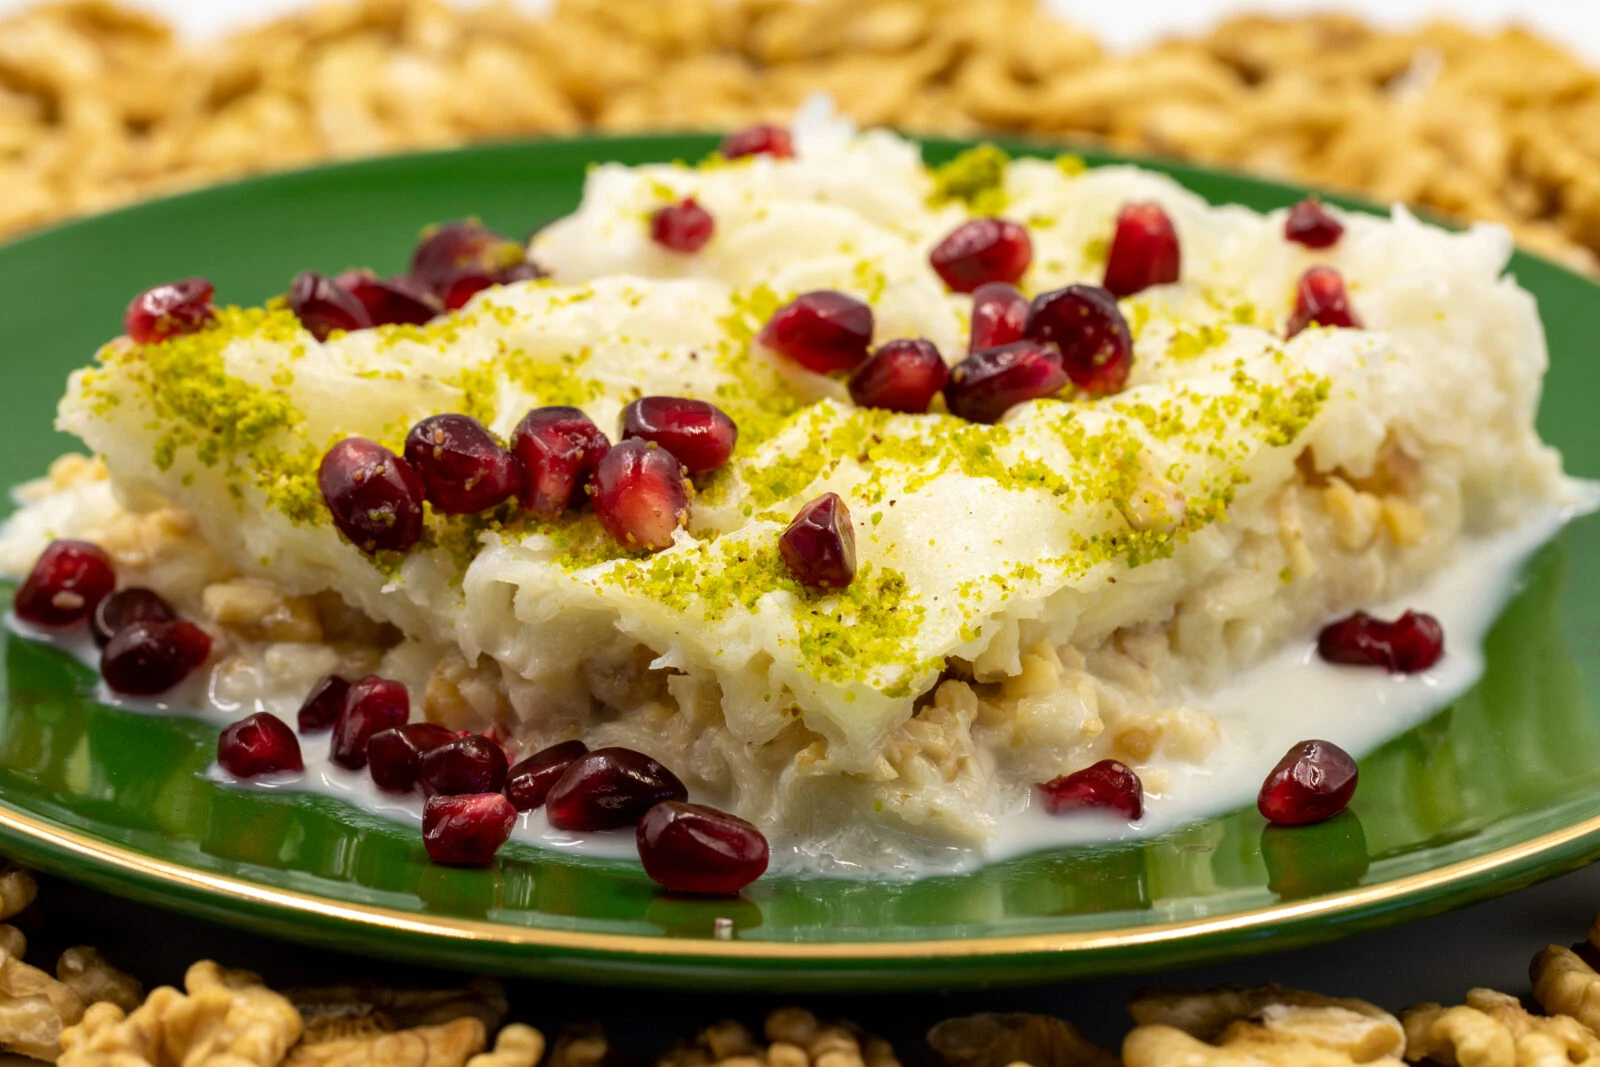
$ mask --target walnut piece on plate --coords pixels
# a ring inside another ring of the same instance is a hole
[[[164,1067],[169,1064],[199,1067],[276,1067],[302,1034],[301,1017],[287,999],[267,988],[254,973],[224,969],[210,959],[193,963],[185,975],[185,993],[167,985],[153,990],[143,1005],[130,1013],[110,1002],[92,1005],[82,1016],[82,1021],[61,1034],[61,1063],[71,1067]]]
[[[1427,1059],[1451,1067],[1540,1067],[1547,1065],[1589,1062],[1600,1058],[1600,1036],[1569,1016],[1536,1016],[1526,1011],[1516,997],[1481,988],[1468,991],[1465,1004],[1446,1008],[1437,1004],[1419,1004],[1402,1012],[1407,1040],[1406,1058],[1414,1062]]]
[[[1400,1064],[1406,1035],[1396,1017],[1364,1001],[1321,996],[1272,984],[1253,988],[1227,987],[1200,993],[1151,992],[1136,996],[1129,1009],[1138,1025],[1124,1040],[1122,1055],[1126,1067],[1270,1067],[1350,1067],[1357,1064]]]

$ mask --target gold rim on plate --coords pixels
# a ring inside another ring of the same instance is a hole
[[[377,929],[463,941],[597,952],[715,959],[776,960],[876,960],[939,957],[955,958],[1084,951],[1155,945],[1188,938],[1236,932],[1374,908],[1507,867],[1600,833],[1600,814],[1573,825],[1481,856],[1378,884],[1288,904],[1279,904],[1223,916],[1093,932],[1069,932],[937,940],[809,943],[700,939],[575,932],[409,913],[386,907],[339,901],[185,867],[52,825],[0,803],[0,827],[95,863],[205,893],[309,915],[342,920]]]

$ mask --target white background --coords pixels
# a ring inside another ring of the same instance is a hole
[[[1299,13],[1335,9],[1357,14],[1386,25],[1409,25],[1433,16],[1446,16],[1489,27],[1516,19],[1562,41],[1600,64],[1600,0],[1334,0],[1130,0],[1109,3],[1104,0],[1046,0],[1069,17],[1095,31],[1104,40],[1120,48],[1136,45],[1163,35],[1200,30],[1228,14],[1252,11]],[[162,15],[191,35],[203,37],[260,20],[300,5],[294,0],[122,0]],[[28,0],[0,0],[0,14],[28,7]],[[546,5],[540,0],[517,0],[523,6],[536,11]]]

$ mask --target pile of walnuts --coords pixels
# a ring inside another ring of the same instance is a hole
[[[1090,36],[1024,0],[559,0],[545,16],[519,13],[509,1],[456,9],[438,0],[354,0],[324,4],[220,42],[183,43],[161,22],[101,0],[66,0],[0,21],[0,235],[146,196],[245,174],[325,160],[499,138],[604,130],[721,129],[789,115],[809,94],[826,92],[860,122],[945,134],[1020,133],[1176,156],[1417,204],[1456,217],[1502,221],[1528,247],[1591,270],[1600,246],[1600,75],[1554,44],[1517,29],[1487,35],[1442,22],[1406,32],[1380,31],[1347,17],[1237,18],[1198,38],[1170,40],[1129,55],[1107,54]]]

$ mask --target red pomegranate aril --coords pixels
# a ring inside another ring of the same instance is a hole
[[[937,348],[926,339],[896,339],[879,346],[870,359],[851,373],[848,388],[856,405],[912,414],[925,414],[934,396],[940,392],[948,381],[949,371]]]
[[[1061,815],[1084,809],[1101,809],[1113,811],[1130,820],[1139,820],[1143,813],[1143,785],[1136,772],[1122,762],[1107,758],[1079,771],[1059,777],[1035,787],[1045,808],[1050,815]]]
[[[476,420],[463,414],[443,414],[424,419],[412,428],[405,441],[405,458],[417,475],[423,487],[426,500],[441,514],[472,514],[496,507],[521,492],[527,477],[522,463]]]
[[[518,811],[533,810],[543,805],[551,789],[572,763],[590,751],[582,740],[571,740],[553,745],[541,750],[512,766],[508,772],[505,794]]]
[[[1344,227],[1316,198],[1308,198],[1293,206],[1286,219],[1284,233],[1285,239],[1311,249],[1326,249],[1337,243],[1344,233]]]
[[[709,211],[692,198],[687,198],[677,203],[662,207],[653,213],[650,220],[650,236],[655,243],[671,251],[683,254],[697,253],[710,241],[715,229],[715,220]]]
[[[360,550],[370,555],[380,551],[405,552],[415,545],[422,534],[424,487],[411,465],[378,443],[359,437],[342,440],[329,449],[321,462],[318,474],[319,488],[337,528]]]
[[[172,337],[197,332],[212,323],[216,317],[211,303],[215,286],[208,280],[196,277],[156,286],[139,294],[130,303],[125,312],[124,329],[129,338],[140,345],[158,343]]]
[[[1028,299],[1014,286],[1000,281],[981,285],[973,292],[968,354],[1014,342],[1025,336],[1029,307]]]
[[[874,318],[869,305],[845,294],[830,290],[820,290],[803,294],[777,310],[762,329],[756,340],[781,356],[817,373],[850,370],[865,361],[871,341]]]
[[[380,279],[370,271],[346,271],[334,280],[359,301],[365,309],[372,325],[377,326],[400,324],[423,325],[442,313],[443,305],[437,296],[409,278]]]
[[[1297,283],[1295,307],[1286,325],[1286,337],[1291,338],[1312,325],[1333,328],[1360,328],[1361,322],[1351,306],[1344,280],[1335,269],[1318,265],[1307,270]]]
[[[525,261],[491,274],[470,274],[459,277],[448,286],[443,296],[445,309],[456,310],[466,305],[475,294],[491,287],[544,277],[546,273],[533,263]]]
[[[758,124],[728,134],[722,142],[719,151],[723,159],[732,160],[762,154],[781,159],[792,158],[794,154],[791,134],[787,128],[769,124]]]
[[[1104,288],[1117,297],[1127,297],[1156,285],[1175,282],[1180,278],[1181,254],[1179,241],[1171,219],[1160,205],[1152,202],[1126,204],[1119,213],[1107,257]]]
[[[351,684],[347,679],[337,675],[330,675],[321,679],[312,689],[297,713],[297,724],[300,731],[307,732],[331,728],[344,706]]]
[[[118,693],[131,696],[154,696],[172,689],[203,664],[210,655],[212,640],[207,632],[192,622],[177,619],[166,621],[140,621],[123,628],[106,645],[101,654],[101,674],[109,688]]]
[[[417,783],[419,775],[419,760],[426,752],[458,739],[455,732],[435,723],[419,722],[382,730],[372,735],[367,744],[367,757],[369,773],[376,786],[386,791],[400,793],[410,792]]]
[[[527,260],[522,244],[469,220],[449,223],[426,231],[413,256],[408,275],[413,280],[445,302],[446,308],[459,308],[473,292],[493,284]],[[461,282],[479,282],[477,286],[464,294],[453,292]]]
[[[357,771],[366,765],[368,743],[375,734],[384,730],[404,726],[410,715],[409,695],[405,686],[400,682],[369,675],[350,685],[344,703],[335,719],[330,744],[330,757],[335,764]]]
[[[572,762],[549,790],[545,804],[550,825],[557,829],[582,832],[615,829],[635,825],[656,803],[687,800],[687,790],[681,781],[659,762],[641,752],[621,747],[607,747],[587,753]]]
[[[178,617],[176,611],[157,593],[144,587],[129,587],[113,593],[101,600],[90,616],[90,632],[97,646],[103,648],[117,632],[137,621],[169,621]]]
[[[418,781],[428,794],[459,795],[502,791],[506,783],[508,764],[504,751],[493,741],[481,735],[469,734],[428,750],[421,755],[418,766]]]
[[[231,724],[221,732],[218,742],[218,762],[228,772],[239,778],[248,778],[270,773],[302,770],[304,765],[298,738],[288,725],[271,713],[258,712]]]
[[[1104,395],[1120,391],[1126,383],[1132,368],[1133,342],[1131,331],[1113,295],[1104,288],[1086,285],[1074,285],[1037,296],[1030,307],[1026,332],[1028,339],[1054,345],[1060,354],[1062,367],[1078,389],[1090,395]]]
[[[424,806],[423,827],[424,846],[432,862],[445,865],[479,867],[489,866],[499,849],[509,838],[516,822],[517,814],[509,801],[498,792],[470,795],[435,795],[428,798]]]
[[[103,600],[112,594],[116,584],[115,568],[109,555],[96,544],[76,540],[56,540],[46,547],[13,597],[13,611],[21,621],[40,626],[65,627],[89,617]]]
[[[1338,664],[1382,667],[1393,673],[1415,673],[1429,669],[1437,663],[1444,651],[1444,635],[1441,625],[1433,616],[1408,610],[1394,621],[1386,621],[1358,611],[1323,628],[1318,635],[1318,653],[1323,660]]]
[[[1032,244],[1025,227],[1008,220],[990,217],[973,219],[960,225],[936,245],[930,253],[930,264],[951,291],[969,293],[988,283],[1015,283],[1023,277],[1032,261]]]
[[[373,322],[362,302],[335,281],[316,272],[304,271],[294,277],[288,292],[288,305],[304,327],[319,341],[325,341],[333,330],[353,331],[371,327]]]
[[[779,551],[792,574],[805,586],[816,589],[842,589],[850,584],[856,572],[855,542],[852,519],[844,502],[837,494],[829,492],[803,505],[779,538]]]
[[[526,471],[526,482],[521,497],[523,507],[541,518],[555,518],[582,500],[582,489],[590,483],[599,464],[611,447],[610,441],[583,411],[575,407],[549,406],[531,410],[520,422],[513,434],[511,449]]]
[[[650,809],[639,822],[635,837],[641,861],[647,875],[671,892],[713,896],[733,896],[760,877],[769,865],[770,849],[766,838],[755,826],[743,819],[708,806],[668,800]]]
[[[972,422],[994,423],[1013,407],[1021,403],[1054,395],[1068,384],[1069,378],[1053,345],[1026,339],[970,355],[950,370],[950,377],[944,391],[947,406],[951,413]]]
[[[734,421],[716,406],[702,400],[665,396],[651,396],[632,401],[623,412],[621,438],[652,441],[669,451],[690,474],[706,473],[727,463],[736,443],[738,432]]]
[[[1359,775],[1356,763],[1348,753],[1330,742],[1319,740],[1307,740],[1292,747],[1267,776],[1258,795],[1258,811],[1274,825],[1297,826],[1326,821],[1346,809],[1356,789]]]
[[[595,475],[593,506],[601,525],[615,538],[623,543],[652,551],[659,551],[672,546],[675,531],[686,524],[689,511],[689,494],[682,468],[674,455],[654,443],[636,438],[619,442],[602,458]]]

